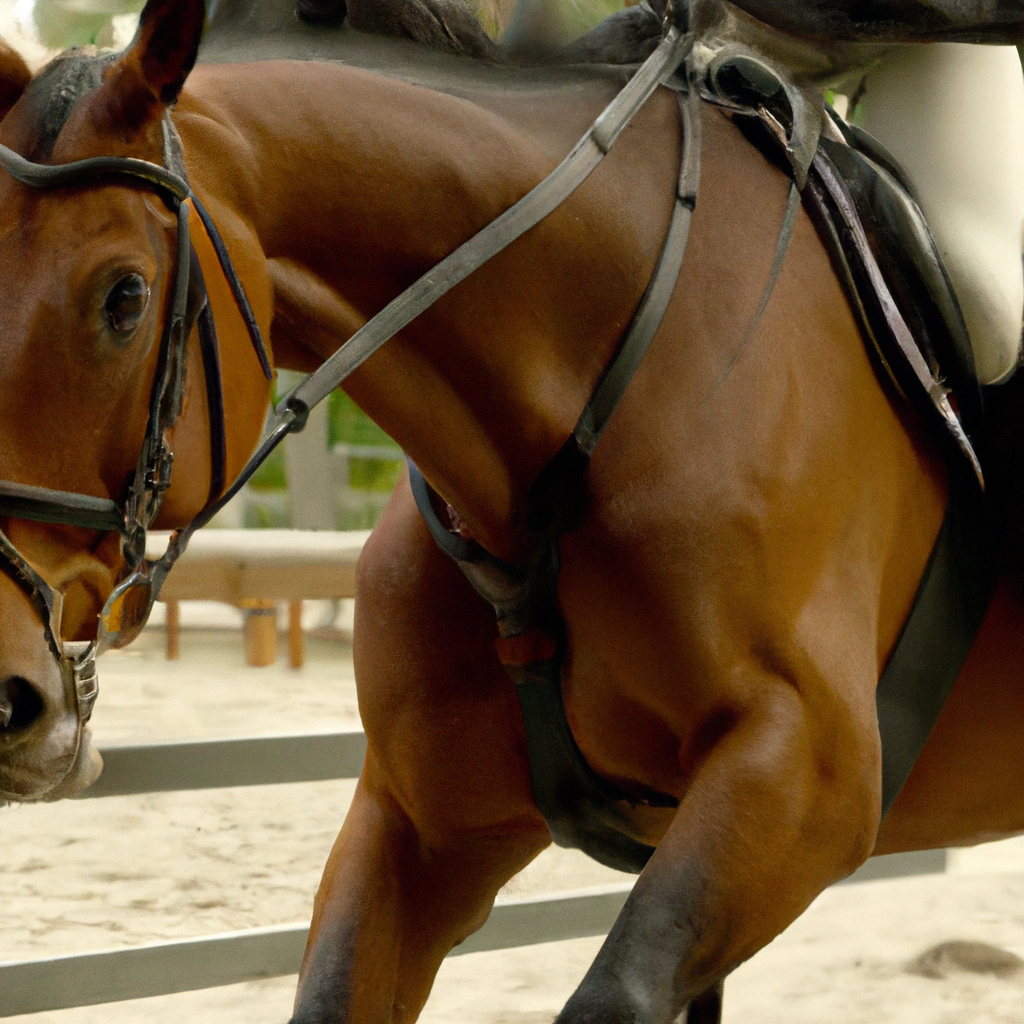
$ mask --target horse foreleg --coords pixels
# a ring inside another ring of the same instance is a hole
[[[838,718],[826,716],[819,700],[813,715],[800,705],[807,695],[767,684],[774,707],[742,717],[698,768],[668,830],[646,866],[591,968],[555,1024],[704,1024],[717,1021],[721,979],[789,925],[826,886],[849,873],[869,855],[877,832],[879,805],[877,730],[872,738],[868,720],[855,730],[841,702],[835,702],[836,715],[847,718],[842,729]]]
[[[362,555],[357,586],[355,661],[361,714],[368,740],[367,756],[355,797],[323,874],[299,982],[292,1024],[408,1024],[419,1015],[443,956],[485,922],[498,889],[551,841],[546,827],[533,802],[525,750],[525,734],[513,687],[494,652],[494,615],[428,535],[403,481]]]
[[[292,1024],[360,1024],[414,1021],[426,1000],[436,972],[446,954],[485,922],[499,887],[547,844],[537,829],[515,823],[441,841],[413,823],[389,791],[379,785],[379,770],[368,763],[343,829],[331,853],[317,897],[307,949],[301,971]]]

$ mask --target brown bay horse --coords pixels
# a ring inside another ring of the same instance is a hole
[[[735,358],[760,299],[787,199],[789,180],[748,144],[721,110],[705,107],[702,184],[683,270],[663,324],[592,458],[585,522],[561,538],[558,595],[567,634],[562,687],[571,732],[593,770],[629,792],[671,794],[679,807],[636,805],[628,829],[655,849],[597,960],[558,1021],[655,1024],[704,1019],[699,996],[786,927],[824,889],[873,854],[975,843],[1024,831],[1020,583],[1004,578],[939,722],[901,795],[883,822],[875,686],[906,617],[946,509],[946,470],[914,414],[882,388],[816,231],[802,214],[774,294],[751,339]],[[608,68],[520,72],[425,56],[422,78],[449,76],[433,88],[341,63],[281,60],[193,65],[204,18],[202,0],[151,0],[131,49],[85,74],[79,56],[32,81],[12,58],[0,142],[34,161],[54,165],[104,155],[164,162],[161,120],[171,103],[190,183],[219,228],[279,367],[312,371],[393,296],[536,185],[588,127],[626,77]],[[428,533],[404,479],[360,561],[355,657],[368,760],[319,890],[293,1018],[296,1023],[414,1021],[444,954],[484,922],[498,888],[551,841],[532,794],[524,728],[514,689],[496,655],[494,615]],[[516,563],[533,544],[525,514],[531,486],[570,434],[645,289],[668,225],[679,160],[677,101],[662,89],[643,107],[599,169],[562,206],[420,316],[349,378],[345,389],[404,449],[472,536],[497,557]],[[175,217],[146,184],[98,179],[86,187],[33,190],[0,171],[0,478],[119,500],[138,460],[174,261]],[[73,793],[94,774],[86,743],[74,745],[65,697],[35,609],[9,577],[0,576],[0,798],[30,800]],[[2,529],[48,584],[64,593],[64,638],[84,641],[125,566],[116,533],[8,518]],[[192,230],[218,328],[227,413],[227,479],[240,469],[259,437],[269,388],[199,223]],[[212,474],[202,358],[189,344],[183,413],[173,432],[176,469],[157,526],[181,526],[206,503]]]

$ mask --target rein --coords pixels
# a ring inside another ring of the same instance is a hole
[[[167,320],[161,340],[147,426],[134,476],[124,502],[0,480],[0,515],[121,533],[123,557],[132,573],[114,589],[100,613],[96,641],[67,645],[60,636],[62,595],[51,588],[0,530],[0,568],[29,597],[41,620],[48,645],[64,679],[66,704],[78,717],[77,745],[98,693],[95,658],[107,648],[125,646],[141,632],[168,573],[187,546],[192,535],[233,498],[288,433],[302,430],[310,411],[392,337],[455,285],[547,216],[578,188],[610,150],[621,132],[658,87],[668,82],[689,55],[694,40],[686,31],[686,12],[667,4],[664,38],[555,170],[516,203],[434,267],[366,323],[343,346],[279,402],[257,448],[235,480],[222,494],[225,454],[223,397],[215,330],[201,271],[189,238],[188,203],[194,207],[207,231],[267,379],[273,376],[263,336],[218,231],[185,177],[178,137],[168,116],[164,121],[164,167],[138,158],[97,157],[61,165],[38,165],[0,144],[0,166],[19,182],[33,188],[86,187],[115,179],[142,182],[154,188],[177,216],[176,260]],[[166,436],[181,414],[186,346],[192,327],[198,326],[207,383],[211,430],[211,486],[208,504],[170,539],[163,557],[151,563],[145,557],[146,532],[155,519],[171,477],[173,454]],[[671,287],[649,288],[634,319],[652,336],[671,294]],[[603,426],[600,400],[606,377],[573,435],[581,446],[592,449]],[[685,245],[694,198],[689,188],[679,187],[670,232],[676,248]],[[691,183],[699,156],[696,147],[688,147],[679,182]]]

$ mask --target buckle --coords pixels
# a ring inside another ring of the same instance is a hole
[[[170,486],[174,453],[163,439],[160,440],[158,453],[145,471],[144,484],[146,492],[154,497],[161,495]]]

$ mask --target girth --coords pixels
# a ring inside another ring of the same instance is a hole
[[[438,547],[455,561],[475,590],[496,610],[499,635],[494,644],[499,658],[515,686],[525,728],[533,797],[546,822],[553,840],[560,846],[580,849],[601,863],[618,870],[639,873],[654,849],[631,835],[630,809],[639,805],[676,807],[678,802],[673,796],[654,792],[638,797],[602,778],[590,767],[571,733],[562,698],[562,668],[565,650],[564,628],[557,597],[559,554],[557,540],[553,537],[538,548],[533,559],[525,565],[512,566],[497,559],[475,542],[450,531],[437,509],[441,501],[414,464],[409,463],[410,483],[417,506]]]

